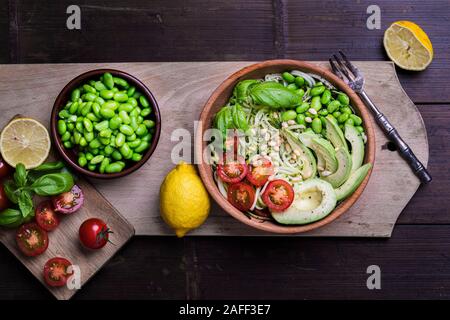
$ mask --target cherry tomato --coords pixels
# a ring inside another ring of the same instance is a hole
[[[0,180],[5,178],[11,174],[13,173],[13,168],[6,163],[3,159],[0,158]]]
[[[217,173],[221,180],[227,183],[235,183],[239,182],[244,179],[247,173],[248,169],[247,165],[244,158],[239,156],[234,157],[234,159],[229,159],[224,155],[222,161],[217,166]]]
[[[59,223],[59,219],[54,210],[53,211],[53,206],[51,201],[47,200],[42,202],[38,205],[36,209],[35,214],[36,221],[39,226],[46,231],[52,231],[54,230],[58,227]]]
[[[40,227],[35,223],[29,223],[23,225],[17,230],[16,237],[16,241],[20,250],[24,254],[31,257],[33,256],[37,256],[43,253],[47,250],[49,241],[47,232]]]
[[[227,196],[228,200],[233,206],[242,211],[249,211],[252,206],[254,202],[255,198],[255,192],[254,188],[250,185],[244,182],[233,184],[228,186]]]
[[[86,248],[93,249],[99,249],[105,246],[109,239],[109,234],[112,233],[104,221],[96,218],[92,218],[87,220],[80,226],[79,233],[79,237],[81,242]]]
[[[63,214],[70,214],[76,212],[82,205],[84,201],[84,195],[81,189],[75,184],[70,191],[59,195],[52,198],[53,206],[54,206],[54,210]]]
[[[73,264],[69,260],[60,257],[56,257],[47,261],[44,267],[44,279],[47,284],[52,287],[60,287],[66,285],[68,279],[73,273],[69,273],[68,268]]]
[[[263,201],[272,211],[276,212],[280,212],[286,210],[292,203],[294,199],[294,191],[292,187],[289,183],[284,180],[272,180],[268,185],[262,196]]]
[[[274,169],[271,161],[264,157],[259,157],[253,160],[249,166],[247,175],[246,177],[248,181],[256,187],[260,187],[264,185],[272,174],[274,173]]]
[[[2,211],[10,207],[11,204],[4,190],[3,184],[0,184],[0,211]]]

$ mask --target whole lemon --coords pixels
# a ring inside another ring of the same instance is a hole
[[[187,232],[200,226],[207,219],[210,209],[210,202],[208,194],[200,178],[197,174],[193,165],[187,164],[182,160],[174,169],[168,173],[163,182],[160,189],[160,208],[161,216],[166,223],[175,230],[177,237],[183,237]]]

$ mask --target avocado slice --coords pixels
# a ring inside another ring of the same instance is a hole
[[[326,136],[329,141],[331,141],[332,144],[336,149],[341,148],[348,150],[348,146],[346,141],[344,137],[344,134],[340,128],[336,120],[333,116],[329,115],[325,117],[326,127]]]
[[[336,196],[338,201],[344,199],[350,195],[357,189],[364,179],[372,166],[370,162],[358,168],[356,171],[352,172],[350,176],[346,182],[342,185],[339,188],[335,189]]]
[[[316,155],[318,159],[318,168],[319,172],[322,171],[327,171],[333,174],[337,170],[338,164],[336,158],[336,154],[335,150],[329,141],[319,137],[311,138],[310,146],[306,145],[311,149],[312,149]],[[299,139],[303,142],[302,138]]]
[[[336,195],[331,185],[327,182],[317,178],[313,178],[296,185],[295,190],[295,197],[293,202],[289,208],[282,212],[271,212],[272,216],[279,224],[307,224],[321,219],[328,215],[335,207],[337,202]]]
[[[293,150],[298,150],[299,156],[301,160],[303,165],[300,171],[303,179],[304,180],[308,179],[315,176],[317,172],[316,159],[312,153],[291,131],[287,130],[283,130],[282,132],[288,142]]]
[[[360,134],[354,126],[346,124],[345,127],[345,138],[349,141],[351,146],[352,168],[352,172],[359,168],[362,165],[364,157],[364,143],[362,138]]]
[[[331,184],[335,188],[341,186],[349,177],[352,171],[352,159],[346,148],[341,148],[336,151],[336,157],[338,164],[338,169],[333,173],[327,176],[321,176],[321,179]]]

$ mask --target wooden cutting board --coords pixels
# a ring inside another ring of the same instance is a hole
[[[30,65],[0,65],[0,87],[2,119],[7,119],[18,113],[27,114],[36,118],[48,126],[51,107],[57,95],[66,83],[78,74],[92,69],[108,67],[123,70],[136,76],[144,82],[155,95],[160,107],[163,121],[160,142],[153,156],[141,169],[127,177],[112,181],[92,181],[96,187],[130,222],[140,235],[174,235],[159,218],[159,187],[164,177],[173,167],[170,156],[172,149],[178,141],[171,141],[171,134],[175,128],[184,128],[193,134],[194,122],[198,118],[204,104],[214,89],[230,74],[251,63],[240,62],[117,63]],[[300,236],[344,236],[367,237],[389,237],[399,215],[419,186],[419,182],[399,155],[387,149],[387,139],[375,125],[377,150],[374,170],[368,185],[358,202],[346,213],[331,224]],[[373,61],[356,63],[366,77],[366,91],[378,106],[388,117],[424,164],[428,163],[428,145],[425,126],[418,110],[403,90],[397,78],[394,66],[391,62]],[[205,225],[189,235],[239,236],[272,235],[251,228],[233,219],[214,204],[211,214]],[[327,62],[313,62],[327,68]]]
[[[70,299],[78,290],[70,290],[66,287],[55,288],[51,288],[46,285],[43,280],[43,267],[47,260],[54,257],[65,257],[75,265],[79,267],[81,279],[81,285],[83,285],[134,235],[134,229],[132,225],[125,220],[113,206],[87,181],[81,179],[76,182],[83,191],[85,196],[85,201],[83,207],[74,214],[66,216],[61,216],[61,223],[57,229],[49,233],[49,247],[45,253],[37,257],[26,257],[18,250],[15,239],[15,230],[10,230],[0,229],[0,240],[27,268],[43,285],[47,287],[56,298],[62,300]],[[110,235],[110,241],[114,244],[108,243],[103,249],[92,251],[83,248],[78,239],[78,230],[83,221],[93,217],[99,218],[107,223],[107,224],[114,233]]]

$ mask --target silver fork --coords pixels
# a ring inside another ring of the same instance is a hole
[[[388,120],[384,114],[379,110],[366,93],[363,88],[364,86],[364,78],[360,71],[350,62],[342,51],[339,51],[340,56],[335,54],[329,60],[331,66],[334,73],[342,79],[352,89],[359,95],[362,100],[369,108],[374,116],[376,121],[387,136],[396,146],[400,154],[407,162],[422,183],[428,183],[433,179],[427,170],[414,154],[410,147],[407,144],[400,136],[398,132]]]

